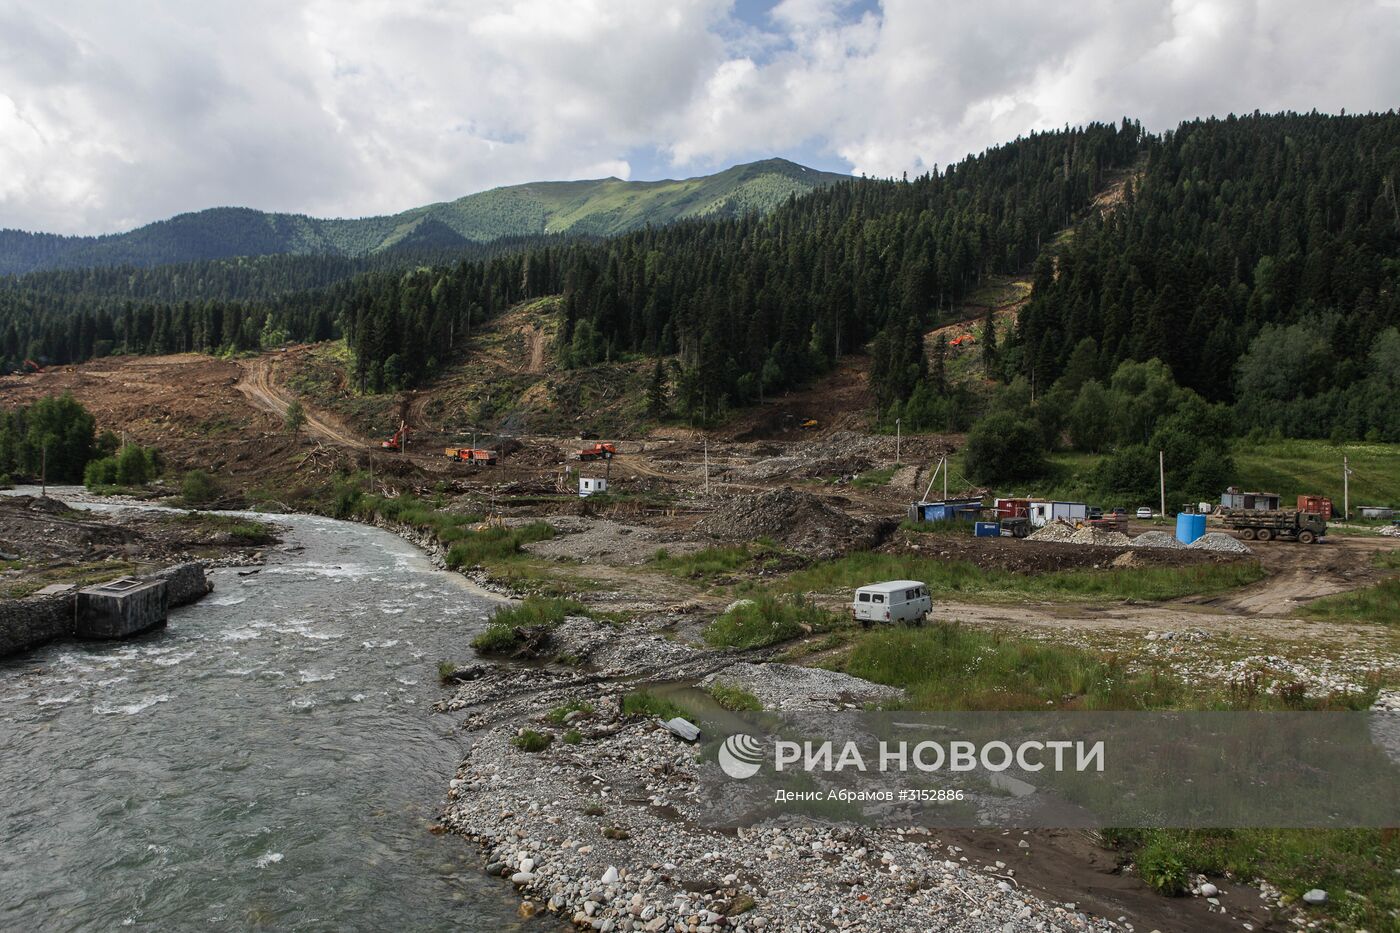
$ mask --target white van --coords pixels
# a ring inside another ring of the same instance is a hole
[[[923,582],[909,580],[898,580],[861,586],[856,592],[852,608],[854,619],[864,627],[869,627],[875,623],[888,623],[907,622],[920,625],[932,608],[930,592]]]

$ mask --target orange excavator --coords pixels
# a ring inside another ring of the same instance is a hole
[[[43,373],[44,369],[42,366],[31,359],[25,359],[23,364],[22,371],[26,373]]]
[[[949,346],[955,348],[974,343],[975,339],[973,334],[968,333],[959,336],[950,341]]]
[[[604,460],[611,460],[617,453],[615,445],[610,442],[602,442],[593,444],[578,451],[578,458],[583,461]]]
[[[403,450],[406,444],[410,430],[405,422],[402,421],[397,431],[392,435],[381,443],[381,448],[385,450],[398,452]]]

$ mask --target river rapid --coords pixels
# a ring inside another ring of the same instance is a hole
[[[412,545],[383,530],[312,516],[273,516],[290,531],[261,570],[214,569],[215,591],[199,603],[172,611],[167,628],[125,643],[58,643],[0,664],[0,923],[4,930],[215,929],[499,930],[515,926],[517,898],[480,872],[480,852],[461,839],[427,832],[467,743],[450,717],[429,710],[443,692],[435,681],[438,660],[470,658],[470,640],[492,608],[456,575],[437,571]]]

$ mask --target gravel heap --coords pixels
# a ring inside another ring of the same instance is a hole
[[[740,687],[755,695],[767,710],[858,709],[868,702],[878,702],[899,697],[903,692],[897,688],[873,683],[844,673],[779,663],[758,664],[743,662],[734,664],[704,678],[700,685],[707,687],[716,682]]]
[[[1149,531],[1139,535],[1131,540],[1131,545],[1137,547],[1154,547],[1159,548],[1182,549],[1188,546],[1177,539],[1174,535],[1161,531]]]
[[[1072,526],[1062,521],[1057,521],[1050,523],[1028,536],[1028,540],[1047,541],[1065,543],[1071,543],[1073,539],[1076,529]]]
[[[1112,546],[1128,546],[1131,542],[1127,535],[1115,530],[1104,529],[1091,526],[1085,526],[1074,531],[1069,540],[1071,543]]]
[[[762,537],[767,537],[787,545],[804,554],[823,559],[835,557],[859,546],[875,544],[876,529],[873,524],[855,519],[816,496],[785,487],[755,496],[738,496],[725,499],[717,509],[696,525],[697,533],[723,539],[749,541]]]
[[[1244,554],[1249,554],[1253,551],[1246,545],[1237,539],[1227,534],[1219,532],[1208,532],[1189,545],[1190,548],[1204,550]]]
[[[1116,930],[1115,924],[1042,899],[1018,886],[1014,867],[979,864],[920,828],[884,828],[769,822],[735,832],[710,829],[699,823],[701,770],[717,767],[647,717],[622,718],[620,695],[636,686],[636,675],[700,680],[695,664],[723,665],[721,674],[765,691],[786,682],[815,695],[883,689],[876,685],[815,671],[800,674],[784,665],[728,664],[722,656],[666,641],[651,631],[623,640],[605,623],[571,618],[555,632],[562,648],[589,658],[593,673],[528,671],[481,664],[450,706],[471,711],[472,747],[449,786],[443,826],[482,845],[486,871],[513,883],[522,899],[522,918],[547,911],[576,926],[601,931],[822,931],[847,928],[875,931],[934,929],[968,933],[1029,933],[1042,930]],[[542,752],[525,752],[512,741],[526,728],[555,737]],[[556,722],[548,712],[572,700],[576,708]]]

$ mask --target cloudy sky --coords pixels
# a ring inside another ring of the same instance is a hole
[[[1400,0],[1120,0],[939,2],[935,0],[362,0],[0,0],[0,226],[68,233],[114,232],[187,210],[231,204],[333,217],[385,213],[501,185],[544,179],[681,177],[775,154],[827,169],[886,176],[919,172],[1032,130],[1133,115],[1156,131],[1197,115],[1284,109],[1365,111],[1400,106]]]

